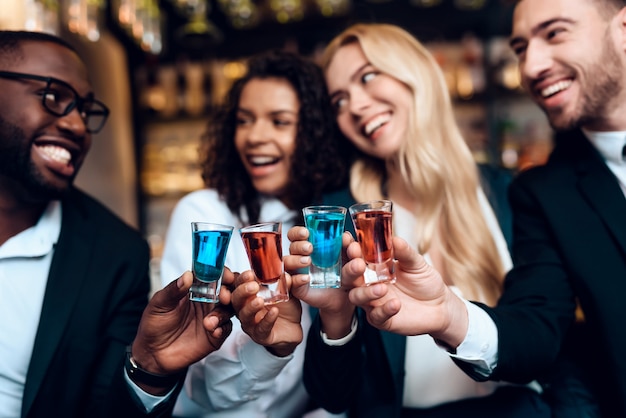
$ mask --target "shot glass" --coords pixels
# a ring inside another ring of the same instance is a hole
[[[392,244],[392,202],[388,200],[378,200],[352,205],[349,209],[356,233],[367,267],[364,276],[366,286],[378,282],[395,282],[395,275],[394,256]]]
[[[310,280],[309,285],[313,288],[341,288],[341,259],[342,237],[347,209],[340,206],[310,206],[302,209],[305,223],[309,233],[309,241],[313,246],[312,261],[309,271]]]
[[[198,302],[217,303],[219,300],[219,293],[221,285],[224,267],[225,258],[232,233],[234,227],[225,225],[202,222],[191,222],[192,234],[192,271],[194,279],[189,292],[191,300]]]
[[[289,301],[289,296],[282,258],[282,237],[281,232],[282,224],[279,222],[270,222],[248,226],[240,229],[239,231],[249,259],[251,267],[261,288],[257,295],[264,299],[266,305]]]

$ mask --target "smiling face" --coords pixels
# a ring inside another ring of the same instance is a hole
[[[69,189],[90,147],[91,140],[81,117],[76,109],[62,117],[57,117],[47,112],[42,105],[42,90],[46,86],[45,82],[33,80],[20,80],[0,78],[0,178],[3,185],[11,187],[14,193],[35,200],[45,200],[57,197]],[[59,79],[69,84],[83,97],[92,92],[84,65],[73,51],[52,42],[22,41],[21,46],[24,58],[8,64],[0,64],[0,70],[24,73]]]
[[[511,46],[518,57],[523,84],[533,99],[544,110],[553,128],[561,130],[581,126],[593,130],[617,130],[626,129],[623,120],[625,63],[623,51],[618,48],[621,42],[617,19],[612,21],[599,13],[599,7],[608,7],[589,0],[572,1],[568,0],[522,0],[517,6],[514,13]]]
[[[395,155],[399,150],[405,138],[413,99],[411,91],[406,85],[371,65],[357,42],[351,42],[339,48],[330,61],[325,74],[332,104],[336,111],[338,126],[345,136],[349,139],[362,151],[372,156],[385,160]]]
[[[235,135],[235,146],[256,190],[261,193],[281,198],[288,184],[292,164],[291,160],[295,150],[300,103],[295,91],[289,82],[283,79],[275,78],[253,79],[246,84],[241,93],[237,114],[237,125]]]

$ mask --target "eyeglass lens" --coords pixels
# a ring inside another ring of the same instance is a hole
[[[89,132],[97,132],[102,128],[107,117],[107,112],[102,104],[90,98],[81,98],[69,87],[54,80],[49,80],[43,96],[43,106],[50,112],[58,116],[64,116],[76,108],[81,115]]]

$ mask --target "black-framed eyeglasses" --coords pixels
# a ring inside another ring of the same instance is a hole
[[[72,86],[65,82],[55,78],[23,73],[4,71],[0,71],[0,78],[13,79],[19,80],[20,79],[40,81],[47,83],[41,93],[43,108],[54,116],[61,117],[67,115],[73,110],[77,109],[85,124],[87,132],[96,133],[100,131],[104,125],[109,115],[109,109],[101,102],[97,100],[91,95],[83,98],[78,93]]]

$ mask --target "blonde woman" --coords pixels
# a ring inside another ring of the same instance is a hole
[[[428,50],[402,28],[384,24],[357,24],[338,35],[326,48],[322,64],[339,128],[359,151],[351,169],[350,195],[352,202],[386,198],[394,202],[394,233],[419,251],[442,275],[447,284],[464,297],[494,306],[501,293],[504,274],[512,266],[507,245],[479,179],[478,169],[456,125],[451,102],[440,68]],[[344,290],[320,292],[301,286],[293,293],[321,311],[309,334],[305,364],[305,384],[314,399],[327,409],[336,412],[347,410],[354,417],[536,417],[549,416],[549,411],[534,385],[518,386],[495,382],[475,382],[455,365],[447,352],[428,335],[405,337],[374,329],[350,303]],[[349,204],[351,199],[336,199],[337,193],[327,202]],[[294,230],[290,236],[303,237],[304,230]]]

